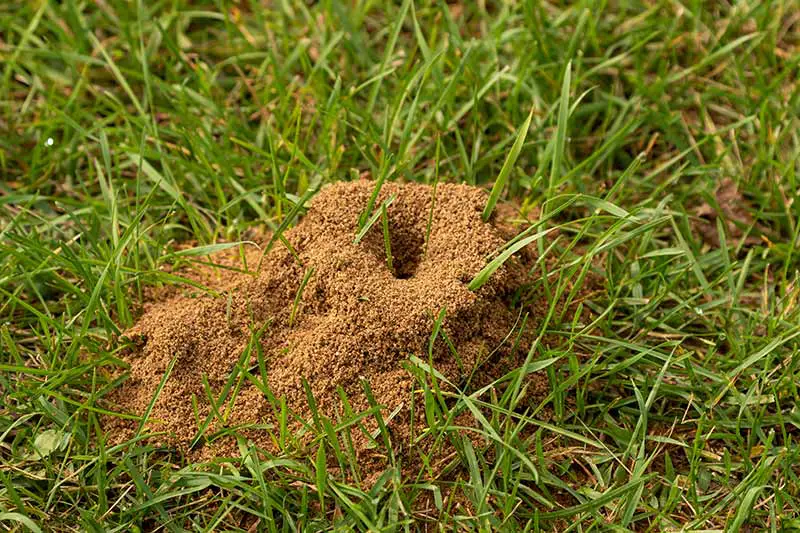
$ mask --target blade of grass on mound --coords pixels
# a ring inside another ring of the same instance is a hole
[[[217,396],[216,401],[213,393],[209,390],[208,402],[212,409],[198,429],[189,446],[190,450],[196,447],[199,442],[203,439],[206,431],[216,417],[219,419],[223,425],[226,424],[225,419],[220,419],[218,408],[224,404],[236,382],[241,370],[247,368],[245,362],[249,360],[254,345],[253,334],[251,338],[244,350],[243,350],[224,385]],[[235,399],[235,396],[231,396],[231,400]]]
[[[484,222],[488,221],[495,207],[500,195],[504,189],[509,176],[523,147],[534,113],[534,108],[533,107],[522,126],[517,133],[517,137],[505,161],[495,182],[484,210],[482,216]]]
[[[434,369],[433,360],[435,343],[443,324],[446,314],[446,308],[442,308],[439,312],[437,317],[436,317],[428,345],[428,363],[430,368]],[[432,387],[436,395],[436,397],[441,398],[441,393],[435,371],[430,373]]]
[[[282,239],[284,232],[293,221],[304,206],[318,191],[321,185],[321,180],[318,176],[317,179],[311,183],[300,199],[295,204],[272,235],[260,257],[256,271],[260,273],[264,258],[271,249],[277,239]]]
[[[134,439],[138,437],[143,431],[153,409],[176,364],[178,357],[177,355],[173,356],[166,369],[154,393],[143,414],[135,435]]]
[[[362,230],[368,219],[372,211],[381,189],[388,175],[392,173],[394,169],[392,164],[394,159],[390,153],[383,160],[378,178],[365,208],[360,215],[358,221],[358,226],[359,232]]]
[[[485,266],[472,280],[468,285],[468,289],[472,291],[478,290],[488,281],[492,274],[504,264],[512,255],[526,246],[538,240],[556,229],[557,228],[549,228],[549,229],[538,232],[533,235],[519,241],[505,250],[499,255]]]
[[[370,218],[366,223],[359,231],[356,236],[354,240],[354,244],[358,244],[363,238],[369,230],[377,221],[381,217],[381,213],[383,208],[388,208],[394,201],[397,196],[393,194],[382,203],[382,208],[375,211]]]
[[[315,270],[312,266],[305,274],[298,289],[292,308],[291,313],[289,319],[289,327],[292,327],[295,319],[297,310],[299,306],[304,290],[310,279],[313,275]]]
[[[380,212],[382,221],[382,225],[387,265],[390,272],[394,273],[393,260],[390,235],[389,230],[387,208],[385,201],[381,206]]]

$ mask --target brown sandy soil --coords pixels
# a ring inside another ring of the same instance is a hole
[[[751,202],[740,193],[736,184],[731,178],[725,178],[719,184],[714,194],[719,211],[705,201],[694,209],[697,219],[695,219],[694,226],[704,242],[715,248],[721,245],[716,223],[719,213],[723,215],[724,225],[730,238],[738,242],[744,235],[744,231],[753,224]],[[745,244],[750,245],[757,244],[761,241],[751,231],[745,239]],[[756,234],[761,232],[762,228],[757,228]]]
[[[440,337],[433,349],[434,367],[453,384],[487,383],[519,365],[527,350],[525,335],[516,350],[512,350],[519,311],[508,308],[513,293],[526,283],[532,252],[528,249],[504,264],[478,292],[466,287],[493,254],[513,236],[513,230],[499,221],[512,211],[503,207],[487,224],[480,219],[487,195],[483,190],[465,185],[439,184],[427,246],[426,235],[433,188],[417,184],[384,184],[375,206],[393,194],[397,197],[387,210],[394,270],[388,268],[381,220],[374,224],[360,243],[354,245],[357,223],[375,185],[370,180],[329,185],[317,194],[306,216],[284,235],[296,251],[300,262],[278,241],[266,255],[259,272],[251,274],[208,268],[187,275],[218,288],[218,297],[198,291],[163,291],[126,336],[133,342],[125,359],[130,365],[130,377],[110,398],[120,409],[142,416],[171,364],[173,368],[151,411],[146,429],[161,433],[160,442],[186,450],[202,458],[238,454],[234,438],[218,437],[234,426],[257,446],[274,451],[278,445],[276,423],[282,400],[295,415],[292,431],[313,419],[303,381],[313,395],[319,414],[336,421],[344,418],[342,395],[346,395],[354,413],[371,408],[363,386],[368,383],[399,449],[409,446],[411,419],[409,406],[414,380],[404,366],[412,354],[426,361],[435,317],[445,309],[443,330],[459,357]],[[385,464],[366,432],[353,426],[351,434],[360,463]],[[116,418],[106,420],[106,427],[118,442],[133,436],[137,423]],[[531,390],[546,394],[546,378],[534,375]],[[369,432],[377,427],[372,414],[360,423]],[[237,251],[229,251],[220,263],[235,264]],[[247,254],[250,270],[260,252],[252,248]],[[194,439],[205,426],[205,437]]]

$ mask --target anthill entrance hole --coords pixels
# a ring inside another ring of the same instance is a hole
[[[400,226],[392,228],[390,233],[391,247],[391,251],[393,258],[393,273],[396,279],[408,279],[413,277],[417,271],[424,256],[424,235],[421,233],[410,228]]]

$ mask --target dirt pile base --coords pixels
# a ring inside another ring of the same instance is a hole
[[[487,196],[483,190],[468,186],[444,184],[438,187],[427,243],[426,239],[434,189],[418,184],[385,184],[375,205],[392,195],[396,197],[387,212],[394,270],[388,268],[381,220],[375,223],[359,244],[354,244],[358,218],[367,205],[375,183],[364,181],[327,185],[314,199],[307,215],[285,235],[298,257],[278,242],[266,256],[259,273],[228,280],[220,296],[174,297],[153,305],[126,335],[136,346],[125,358],[131,367],[130,377],[111,398],[126,411],[139,415],[145,413],[170,365],[172,370],[151,410],[147,430],[163,432],[163,442],[209,456],[237,453],[233,439],[224,436],[227,428],[236,427],[258,446],[274,450],[281,401],[296,415],[292,423],[313,419],[303,379],[312,393],[319,412],[335,421],[343,418],[343,394],[355,413],[369,408],[362,380],[367,380],[395,438],[402,448],[410,431],[409,402],[414,381],[404,366],[412,354],[428,361],[429,342],[436,315],[446,309],[441,335],[433,352],[435,368],[456,385],[498,370],[504,359],[510,364],[512,339],[506,340],[519,315],[508,308],[511,295],[525,280],[525,270],[516,258],[506,264],[477,292],[468,291],[467,284],[511,235],[499,224],[480,220]],[[107,424],[111,433],[121,439],[131,437],[137,424],[116,418]],[[371,440],[363,432],[353,431],[356,452],[367,453]],[[368,428],[375,428],[372,415],[361,422]]]

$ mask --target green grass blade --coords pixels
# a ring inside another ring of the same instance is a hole
[[[475,291],[481,288],[489,279],[494,272],[499,268],[515,253],[525,247],[535,242],[556,229],[557,228],[548,228],[550,229],[540,231],[530,236],[518,241],[498,255],[498,256],[487,264],[471,281],[468,286],[469,290]]]
[[[306,272],[297,291],[293,304],[289,319],[289,328],[293,325],[296,315],[304,290],[310,279],[313,275],[315,271],[315,267],[310,267]]]
[[[381,216],[385,251],[387,266],[390,272],[394,273],[393,260],[391,245],[391,239],[390,235],[386,202],[382,202],[380,209]]]
[[[551,170],[549,178],[547,199],[551,199],[554,195],[563,162],[566,141],[569,112],[569,98],[571,83],[571,61],[565,66],[559,103],[559,109],[554,148],[552,158]]]
[[[385,208],[387,208],[394,202],[396,195],[392,195],[384,201],[382,205],[381,209],[376,210],[359,231],[356,235],[354,239],[354,244],[360,243],[363,238],[368,232],[370,228],[374,225],[381,216],[382,210]]]
[[[521,151],[528,133],[534,112],[534,108],[532,108],[522,126],[517,132],[516,139],[508,155],[492,188],[484,210],[482,216],[484,222],[488,221],[505,186],[509,176]]]

